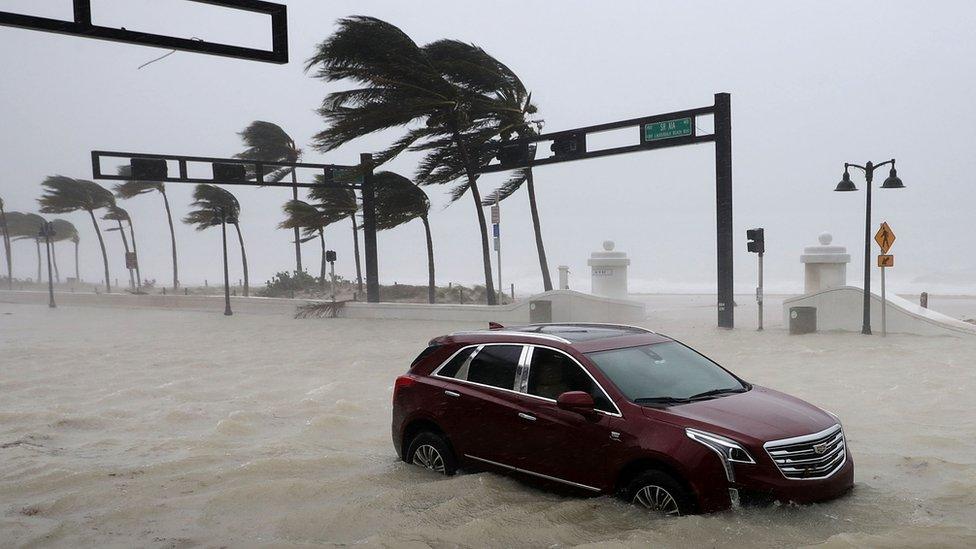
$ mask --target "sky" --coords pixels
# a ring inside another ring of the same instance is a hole
[[[371,14],[399,26],[419,44],[449,37],[476,44],[511,66],[531,90],[547,132],[712,104],[715,92],[729,92],[732,98],[735,288],[748,294],[756,284],[756,257],[746,252],[745,229],[766,228],[766,291],[799,292],[803,286],[799,255],[826,230],[852,254],[848,281],[858,285],[863,264],[864,175],[852,172],[859,193],[833,193],[845,164],[895,159],[906,189],[874,191],[874,226],[887,220],[897,236],[888,287],[897,291],[976,291],[976,254],[969,252],[976,191],[976,158],[968,149],[976,140],[976,112],[971,99],[976,79],[976,5],[968,1],[630,1],[602,2],[297,0],[288,2],[291,62],[277,65],[180,52],[140,69],[166,50],[0,27],[0,152],[0,193],[8,211],[37,211],[43,178],[56,174],[91,179],[90,150],[99,149],[222,157],[241,152],[238,132],[254,119],[279,123],[303,148],[307,162],[355,164],[360,153],[382,150],[402,132],[379,132],[322,155],[309,142],[325,124],[314,111],[326,94],[348,85],[318,81],[304,71],[304,62],[343,16]],[[557,265],[569,265],[573,289],[589,289],[587,257],[609,239],[630,256],[630,291],[693,292],[715,290],[714,148],[703,144],[537,168],[536,183],[543,234],[554,279]],[[270,45],[269,21],[180,0],[93,0],[95,23],[263,47]],[[426,187],[433,205],[431,218],[438,283],[483,283],[478,227],[470,194],[450,205],[447,187]],[[253,287],[295,265],[290,231],[276,229],[291,190],[236,188]],[[503,285],[525,295],[543,288],[524,188],[501,204]],[[119,202],[134,218],[143,276],[165,284],[171,279],[168,230],[160,196],[151,194]],[[424,228],[419,220],[378,235],[380,282],[426,283]],[[176,227],[182,283],[214,282],[221,277],[219,231],[198,232],[181,223]],[[101,261],[90,218],[78,213],[63,215],[81,231],[81,277],[91,282],[101,280]],[[0,0],[0,10],[70,19],[71,0]],[[341,223],[326,229],[327,246],[338,251],[337,273],[354,276],[351,224]],[[14,243],[15,277],[36,276],[33,245]],[[118,233],[107,233],[112,276],[126,280]],[[168,184],[175,217],[186,213],[192,185]],[[419,157],[407,153],[386,168],[410,177]],[[485,195],[504,180],[504,175],[483,176],[479,184]],[[318,266],[318,244],[304,245],[304,263]],[[602,146],[624,144],[634,133],[602,136]],[[59,245],[62,270],[70,271],[70,244]],[[231,247],[231,278],[240,279],[237,249]]]

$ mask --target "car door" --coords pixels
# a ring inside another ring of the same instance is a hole
[[[522,418],[525,444],[525,451],[518,468],[586,488],[597,488],[604,485],[608,452],[615,450],[613,444],[618,444],[611,436],[611,422],[620,413],[599,385],[574,358],[559,350],[540,346],[532,346],[526,356],[527,369],[520,380],[522,405],[528,418]],[[594,397],[596,413],[590,417],[558,408],[555,402],[559,394],[569,391],[584,391]]]
[[[485,463],[511,466],[513,450],[510,440],[513,429],[520,427],[518,397],[515,386],[518,369],[526,348],[519,344],[484,344],[477,347],[467,359],[450,362],[433,375],[443,383],[444,406],[439,419],[462,457]]]

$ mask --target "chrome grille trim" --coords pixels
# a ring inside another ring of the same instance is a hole
[[[785,478],[793,480],[816,480],[830,477],[846,463],[847,453],[846,441],[841,425],[836,425],[814,434],[766,442],[763,446],[769,456]],[[817,453],[814,447],[822,447],[824,451]]]

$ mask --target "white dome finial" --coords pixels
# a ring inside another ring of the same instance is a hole
[[[605,251],[613,251],[615,247],[615,245],[614,241],[608,240],[607,240],[603,242],[603,247]]]
[[[819,235],[818,239],[821,245],[826,246],[831,244],[832,240],[832,236],[829,232],[824,232]]]

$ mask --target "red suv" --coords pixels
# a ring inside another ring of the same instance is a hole
[[[776,500],[803,503],[832,499],[851,489],[855,470],[838,417],[792,396],[746,382],[680,342],[642,328],[600,324],[549,324],[456,333],[433,339],[405,374],[395,380],[392,431],[396,451],[404,461],[450,475],[463,465],[515,473],[593,493],[620,494],[628,500],[667,515],[710,512],[736,506],[742,500]]]

